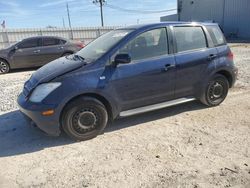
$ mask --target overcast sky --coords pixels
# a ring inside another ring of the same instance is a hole
[[[4,20],[6,21],[6,28],[45,27],[49,25],[59,27],[63,27],[63,17],[67,28],[68,22],[66,8],[66,0],[4,0],[0,0],[0,23]],[[100,8],[92,3],[93,0],[67,0],[69,6],[72,25],[73,27],[96,26],[100,26]],[[104,24],[110,26],[114,25],[119,26],[135,24],[139,21],[141,23],[159,22],[160,16],[175,13],[175,11],[149,14],[143,14],[139,12],[126,12],[109,8],[108,6],[104,6]],[[172,9],[176,8],[176,0],[106,0],[107,5],[116,6],[132,10],[154,11]]]

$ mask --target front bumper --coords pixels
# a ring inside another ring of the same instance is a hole
[[[59,120],[60,116],[60,112],[57,111],[55,107],[57,106],[53,105],[46,105],[42,103],[33,103],[25,99],[25,96],[21,93],[18,98],[18,100],[17,100],[20,111],[26,116],[27,116],[26,120],[28,120],[32,121],[36,125],[43,131],[50,135],[55,136],[59,136],[61,131],[60,130],[60,124]],[[50,116],[46,116],[42,115],[42,112],[50,109],[52,109],[56,112],[54,114]]]

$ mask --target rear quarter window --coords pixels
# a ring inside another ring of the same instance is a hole
[[[60,41],[59,39],[55,38],[44,38],[43,41],[43,46],[48,46],[59,45]]]
[[[64,44],[68,41],[65,40],[62,40],[61,38],[60,43],[60,44]]]
[[[206,26],[206,27],[208,31],[215,46],[225,45],[226,43],[226,41],[223,34],[221,30],[218,26]]]
[[[196,26],[195,27],[191,26],[182,26],[180,27],[174,27],[174,32],[176,40],[177,53],[178,52],[182,52],[186,51],[202,49],[207,47],[207,43],[205,35],[203,30],[202,27]]]

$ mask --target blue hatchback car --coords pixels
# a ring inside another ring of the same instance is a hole
[[[59,135],[62,129],[71,137],[77,140],[85,140],[95,137],[106,127],[107,123],[118,117],[123,117],[154,110],[194,100],[199,100],[207,106],[216,106],[223,102],[227,95],[228,89],[234,85],[238,71],[233,62],[233,55],[218,25],[211,23],[166,22],[153,24],[133,26],[117,29],[103,35],[92,42],[75,54],[60,58],[44,66],[35,72],[25,84],[22,92],[17,99],[20,109],[28,120],[33,122],[41,129],[50,135]]]

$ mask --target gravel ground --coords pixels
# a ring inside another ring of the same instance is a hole
[[[0,76],[0,162],[0,187],[119,187],[231,187],[250,187],[250,54],[250,44],[231,44],[235,57],[235,61],[239,69],[239,78],[236,85],[230,92],[228,97],[221,106],[213,108],[206,108],[198,102],[193,102],[165,109],[115,121],[113,125],[107,128],[103,134],[94,139],[83,142],[73,142],[64,135],[57,137],[48,137],[36,128],[26,125],[16,106],[16,97],[22,88],[24,81],[28,79],[33,71],[17,72]]]

